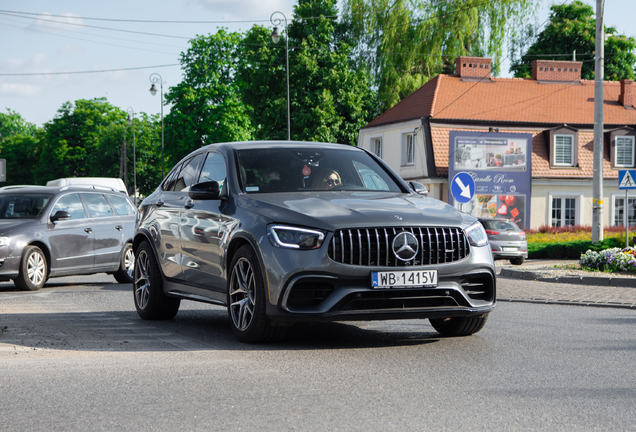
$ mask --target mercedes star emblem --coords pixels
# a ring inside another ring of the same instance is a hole
[[[404,231],[397,234],[392,243],[393,252],[397,259],[404,261],[409,261],[415,258],[419,249],[419,243],[417,237],[413,234],[409,232]]]

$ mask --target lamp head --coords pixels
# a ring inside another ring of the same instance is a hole
[[[155,84],[154,83],[151,85],[150,92],[153,96],[156,95],[157,91]]]
[[[273,41],[276,45],[278,43],[281,37],[281,35],[279,31],[278,32],[278,27],[274,27],[271,36]]]

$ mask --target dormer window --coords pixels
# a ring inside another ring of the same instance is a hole
[[[567,125],[563,125],[546,131],[544,133],[546,144],[549,144],[549,154],[550,168],[555,169],[579,168],[579,163],[578,158],[579,134],[578,130]]]
[[[554,135],[554,165],[559,166],[574,166],[574,135]]]
[[[634,168],[636,163],[636,132],[634,129],[627,127],[616,129],[608,132],[611,152],[610,153],[612,167],[616,169],[627,168]]]
[[[634,148],[635,136],[617,136],[615,140],[615,167],[634,167]]]

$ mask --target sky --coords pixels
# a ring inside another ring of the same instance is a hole
[[[180,54],[188,50],[188,39],[216,32],[219,26],[234,31],[246,31],[255,24],[271,27],[270,16],[279,10],[291,21],[296,0],[113,0],[106,2],[72,0],[1,0],[0,5],[0,38],[2,45],[0,52],[0,111],[6,113],[7,108],[18,113],[27,121],[40,126],[52,120],[64,103],[106,96],[108,102],[124,110],[158,115],[161,110],[161,96],[159,92],[153,97],[149,91],[151,74],[161,75],[164,92],[181,81]],[[636,37],[636,28],[632,24],[636,8],[635,0],[607,0],[605,4],[605,24],[616,28],[620,34]],[[543,24],[547,19],[552,0],[537,0],[540,6],[536,24]],[[595,8],[595,0],[583,0]],[[165,116],[170,107],[164,107]]]

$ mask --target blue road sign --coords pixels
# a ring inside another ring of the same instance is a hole
[[[619,170],[618,180],[619,188],[625,190],[636,189],[636,170]]]
[[[454,176],[450,187],[451,193],[453,197],[457,202],[462,203],[466,203],[470,201],[473,197],[475,192],[475,182],[473,178],[469,173],[465,172],[459,172]]]

